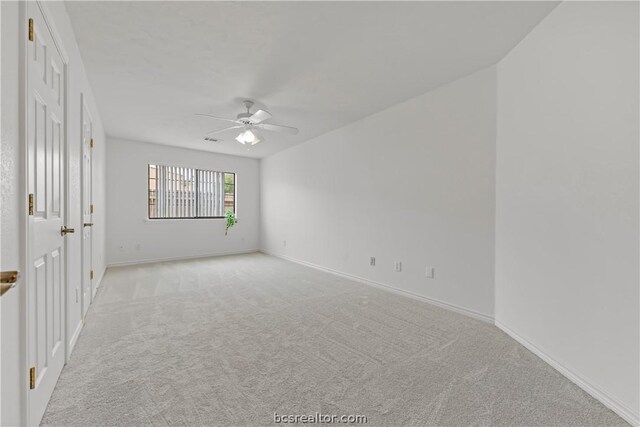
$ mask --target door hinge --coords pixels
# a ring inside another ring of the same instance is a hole
[[[94,141],[92,137],[90,140],[90,147],[93,148],[94,146]]]
[[[94,272],[92,269],[90,272],[90,279],[93,279],[94,277]]]
[[[32,216],[33,214],[34,216],[34,194],[32,193],[31,192],[28,196],[28,215]]]
[[[28,37],[29,41],[34,41],[34,23],[33,18],[30,18],[28,22]]]
[[[36,385],[36,367],[31,367],[29,371],[29,377],[30,385],[30,389],[35,389]]]
[[[90,206],[90,213],[93,214],[94,212],[94,206],[92,203]]]

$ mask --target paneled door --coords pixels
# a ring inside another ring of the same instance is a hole
[[[27,97],[26,140],[27,144],[28,231],[27,326],[27,349],[29,384],[28,405],[29,425],[39,424],[65,361],[66,262],[64,229],[65,223],[65,153],[66,149],[65,128],[65,63],[38,3],[27,1],[28,37],[26,53]]]
[[[82,237],[82,313],[84,318],[92,301],[94,292],[93,287],[92,252],[92,228],[93,224],[92,219],[93,208],[92,201],[92,149],[93,145],[92,132],[92,123],[91,118],[83,97],[81,102],[82,108],[81,114],[82,134],[82,215],[83,222]]]

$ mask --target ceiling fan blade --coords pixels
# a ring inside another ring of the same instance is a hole
[[[194,115],[207,117],[223,121],[231,122],[235,123],[239,123],[237,120],[233,119],[219,117],[207,114],[196,113],[196,114]]]
[[[243,125],[238,125],[236,126],[232,126],[225,128],[217,130],[216,130],[206,133],[206,135],[211,135],[223,132],[234,129],[236,129],[244,127]]]
[[[297,128],[279,125],[273,124],[263,123],[261,123],[254,126],[268,131],[281,132],[287,133],[295,135],[298,134],[299,130]]]
[[[272,117],[272,115],[268,112],[264,110],[259,110],[254,113],[253,114],[249,119],[253,124],[257,124]]]

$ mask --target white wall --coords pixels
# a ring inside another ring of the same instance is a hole
[[[21,47],[24,42],[26,17],[19,12],[23,6],[16,2],[0,2],[1,11],[2,97],[0,172],[2,181],[1,192],[1,214],[0,223],[2,240],[0,259],[0,269],[5,270],[18,269],[24,273],[26,260],[22,256],[24,245],[21,234],[25,220],[26,190],[24,183],[24,145],[21,126],[22,91]],[[95,151],[94,202],[97,208],[95,219],[94,269],[99,277],[106,265],[104,254],[105,224],[104,216],[105,190],[104,184],[105,138],[101,123],[85,73],[81,58],[63,2],[47,2],[45,6],[69,58],[67,104],[67,138],[69,154],[69,189],[67,205],[69,216],[68,226],[81,230],[80,181],[80,96],[84,93],[94,120]],[[17,287],[0,298],[1,322],[1,379],[0,394],[1,414],[0,425],[18,425],[25,424],[27,368],[24,364],[25,344],[24,316],[26,284],[21,280]],[[66,338],[70,341],[81,324],[80,305],[75,299],[75,289],[80,287],[81,232],[67,236],[68,271],[67,300],[68,312]]]
[[[639,132],[638,3],[592,2],[565,2],[559,6],[528,35],[498,66],[497,216],[496,223],[496,322],[516,334],[582,381],[604,401],[617,405],[618,412],[627,414],[627,420],[638,422],[639,400],[639,210],[638,206],[639,184]]]
[[[490,68],[264,159],[262,163],[262,210],[261,243],[263,250],[335,270],[460,307],[489,317],[493,316],[494,223],[496,91],[495,68]],[[435,279],[426,279],[425,272],[426,265],[435,266]],[[394,272],[394,261],[402,261],[402,273]],[[369,266],[369,256],[377,257],[376,267]]]
[[[154,144],[109,138],[107,146],[107,214],[109,238],[107,242],[107,257],[109,265],[188,257],[192,257],[254,251],[258,249],[260,200],[259,187],[260,164],[259,160]],[[148,164],[179,166],[233,172],[237,173],[237,202],[238,222],[225,237],[226,220],[222,219],[184,219],[148,220]]]
[[[0,271],[22,269],[24,260],[20,256],[24,248],[20,233],[23,223],[18,211],[22,197],[19,183],[21,179],[20,162],[21,158],[19,119],[19,96],[18,37],[19,33],[18,2],[1,2],[0,6],[1,12],[1,85],[1,114],[0,131],[1,135],[0,158],[0,206],[1,210],[0,225]],[[19,425],[22,419],[22,400],[25,396],[24,365],[22,358],[25,342],[19,338],[24,332],[21,307],[25,305],[24,281],[19,280],[18,287],[0,297],[0,425]]]

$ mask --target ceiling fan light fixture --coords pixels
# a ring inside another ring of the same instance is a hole
[[[239,134],[235,139],[239,142],[243,144],[247,144],[254,145],[261,141],[260,140],[250,129],[247,129]]]

